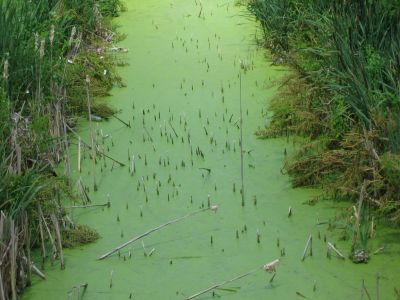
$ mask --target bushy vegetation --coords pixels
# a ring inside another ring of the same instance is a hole
[[[323,186],[330,196],[360,202],[360,194],[365,204],[371,205],[377,214],[395,223],[400,224],[400,83],[400,5],[398,1],[383,0],[341,1],[307,0],[250,0],[247,7],[261,23],[265,37],[263,44],[270,49],[275,57],[275,61],[290,64],[296,70],[282,82],[280,95],[273,100],[270,108],[273,113],[270,125],[258,133],[263,137],[293,134],[304,136],[307,140],[293,156],[289,157],[286,163],[286,169],[293,179],[294,186]]]
[[[0,163],[0,252],[2,264],[0,271],[2,287],[0,299],[15,299],[25,286],[29,285],[32,266],[29,253],[32,247],[41,247],[43,259],[47,257],[56,258],[62,256],[61,234],[73,232],[77,238],[79,229],[65,213],[62,204],[63,197],[73,197],[69,175],[68,128],[73,128],[79,115],[86,115],[86,75],[90,78],[90,93],[94,98],[106,95],[114,84],[123,84],[115,72],[115,67],[119,62],[112,44],[120,38],[111,23],[111,18],[117,16],[122,8],[120,0],[0,0]],[[113,110],[101,103],[94,102],[92,112],[103,116],[114,114]],[[55,167],[61,161],[64,165],[64,175]],[[73,243],[85,242],[93,239],[82,240]],[[91,231],[84,227],[86,233]],[[96,233],[91,233],[94,239]]]

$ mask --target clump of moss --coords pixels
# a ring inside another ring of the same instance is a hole
[[[70,248],[91,243],[97,240],[100,236],[98,232],[86,225],[76,225],[75,227],[66,229],[63,232],[63,239],[62,243],[64,248]]]

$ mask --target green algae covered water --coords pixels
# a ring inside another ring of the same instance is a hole
[[[312,207],[303,204],[320,192],[314,190],[292,189],[288,178],[281,173],[284,150],[291,152],[292,146],[284,139],[258,140],[253,133],[266,122],[263,111],[274,92],[273,83],[283,75],[284,70],[270,66],[263,50],[255,47],[256,23],[247,16],[244,9],[234,6],[234,1],[170,0],[126,0],[127,10],[117,21],[128,37],[120,45],[129,49],[125,57],[129,65],[119,70],[128,87],[114,90],[109,102],[122,112],[117,116],[133,125],[130,129],[117,120],[94,123],[98,143],[107,154],[126,163],[125,168],[100,159],[96,169],[98,192],[90,192],[93,203],[101,204],[110,199],[111,208],[74,209],[71,213],[76,222],[90,225],[100,233],[101,239],[90,245],[65,251],[66,269],[61,271],[58,264],[45,266],[46,280],[35,279],[32,286],[23,294],[23,299],[182,299],[206,288],[250,271],[275,259],[280,259],[275,278],[270,282],[272,275],[260,269],[250,275],[214,291],[214,297],[233,299],[332,299],[361,298],[361,284],[363,279],[371,298],[376,297],[376,273],[381,275],[379,283],[380,299],[396,299],[394,289],[400,288],[398,232],[378,227],[377,237],[369,245],[374,249],[385,245],[385,253],[373,256],[368,264],[356,265],[347,259],[327,258],[327,247],[324,236],[347,256],[350,243],[338,241],[338,233],[327,231],[327,225],[316,225],[316,220],[326,221],[333,216],[339,204],[325,201]],[[209,205],[219,205],[218,212],[205,211],[162,229],[122,249],[119,253],[99,261],[99,256],[149,229]],[[74,179],[80,177],[87,186],[93,187],[92,167],[88,152],[83,155],[81,174],[77,170],[77,148],[72,146]],[[240,185],[240,71],[242,83],[245,207],[241,205]],[[313,255],[300,260],[310,233],[313,237]],[[90,142],[89,126],[83,122],[79,132],[83,140]],[[198,299],[212,299],[213,293],[202,294]],[[88,283],[85,293],[77,286]],[[246,73],[240,68],[241,62],[248,68]],[[292,207],[292,217],[288,218],[288,207]]]

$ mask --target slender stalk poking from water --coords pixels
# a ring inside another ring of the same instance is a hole
[[[92,118],[90,100],[89,85],[90,87],[90,78],[87,74],[86,79],[86,85],[87,103],[88,111],[89,123],[91,138],[92,157],[93,165],[93,183],[94,191],[97,191],[96,176],[96,149],[95,145],[93,129],[92,124]]]
[[[178,138],[178,135],[171,122],[170,120],[169,123],[169,124],[174,133],[177,138]]]
[[[17,231],[15,227],[14,220],[11,220],[11,224],[10,235],[11,235],[10,242],[10,264],[11,266],[10,271],[12,296],[12,300],[17,300],[16,278],[17,272],[17,260],[16,262],[17,257],[18,243],[18,238]]]
[[[370,295],[367,289],[366,288],[364,278],[362,281],[361,299],[363,299],[364,293],[364,291],[366,295],[369,300],[372,300]]]
[[[61,234],[58,221],[56,216],[54,215],[56,214],[51,214],[51,217],[53,224],[54,225],[57,238],[59,254],[60,257],[61,269],[65,269],[65,264],[63,255],[62,242],[61,238]]]
[[[53,250],[53,256],[57,253],[57,249],[55,245],[54,239],[48,226],[44,217],[40,204],[39,203],[38,208],[39,215],[45,227],[49,237],[49,239],[51,243]]]
[[[77,158],[78,162],[78,172],[81,172],[81,139],[79,135],[78,140],[78,160]]]
[[[127,123],[118,117],[114,114],[111,116],[113,117],[119,121],[126,126],[130,128],[131,128],[131,127],[130,123]]]
[[[184,216],[170,221],[147,231],[135,237],[119,246],[108,252],[99,257],[98,260],[102,260],[119,251],[123,248],[140,239],[151,234],[152,233],[161,229],[167,226],[178,222],[202,212],[210,210],[215,211],[218,209],[218,205],[214,205],[209,208],[205,208],[195,211]]]
[[[39,215],[39,229],[41,244],[41,248],[42,262],[44,265],[44,261],[46,257],[46,250],[45,246],[44,235],[42,223],[41,217]],[[38,210],[39,212],[39,207]]]
[[[301,261],[305,261],[304,260],[306,257],[307,252],[309,249],[309,253],[311,257],[312,255],[312,236],[310,235],[308,239],[302,256]]]
[[[96,152],[97,153],[105,157],[118,164],[122,167],[126,166],[125,165],[125,164],[113,158],[106,154],[102,151],[98,149],[98,147],[93,148],[88,144],[82,140],[81,139],[81,143],[87,147],[88,149],[93,151],[94,148]],[[72,128],[67,125],[68,129],[69,130],[76,136],[79,138],[80,138],[79,134],[75,132]]]
[[[380,300],[380,275],[378,272],[376,275],[376,300]]]
[[[153,138],[151,136],[145,125],[143,125],[143,127],[151,142],[153,142]]]
[[[242,104],[242,76],[240,71],[239,75],[240,83],[239,81],[240,96],[239,94],[240,106],[240,146],[241,156],[240,154],[241,160],[241,205],[243,206],[245,205],[244,190],[244,178],[243,163],[244,165],[243,158],[243,123]]]

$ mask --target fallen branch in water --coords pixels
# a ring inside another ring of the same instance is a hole
[[[132,243],[144,237],[149,235],[154,232],[159,230],[167,226],[178,222],[195,215],[201,212],[208,211],[208,210],[217,211],[218,207],[217,205],[214,205],[209,208],[205,208],[195,211],[184,216],[170,221],[147,231],[135,237],[119,246],[108,252],[99,257],[98,260],[102,260],[117,252],[118,251]]]
[[[195,298],[208,292],[221,287],[222,286],[240,279],[250,275],[256,272],[261,269],[263,269],[267,271],[268,272],[275,272],[275,269],[279,262],[279,259],[277,259],[273,261],[248,272],[235,277],[218,284],[216,284],[206,289],[192,295],[186,298],[186,300],[190,300]]]

